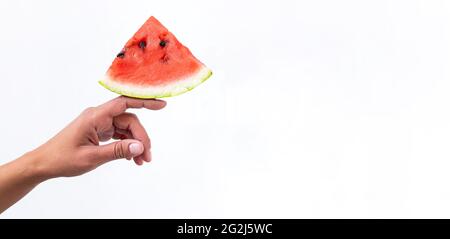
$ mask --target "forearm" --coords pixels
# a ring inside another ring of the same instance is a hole
[[[37,153],[31,152],[24,155],[19,158],[4,165],[0,166],[0,213],[1,213],[18,201],[28,193],[36,186],[41,182],[45,180],[45,177],[39,172],[38,157]]]

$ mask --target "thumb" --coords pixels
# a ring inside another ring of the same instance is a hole
[[[139,141],[135,140],[125,139],[108,144],[104,145],[98,147],[98,156],[101,161],[109,161],[117,159],[134,157],[143,154],[144,150],[143,144]]]

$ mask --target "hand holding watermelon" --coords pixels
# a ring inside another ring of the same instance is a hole
[[[129,108],[144,108],[154,110],[165,108],[166,102],[159,100],[142,100],[123,97],[119,97],[99,106],[88,108],[76,119],[52,139],[36,150],[34,154],[39,156],[37,165],[40,165],[44,172],[42,172],[46,177],[75,176],[89,171],[109,161],[122,158],[133,159],[137,165],[141,165],[145,162],[151,162],[150,144],[150,140],[144,128],[135,114],[125,112]],[[117,141],[104,145],[100,145],[100,142],[109,140],[116,139]]]
[[[58,177],[67,177],[80,175],[90,171],[105,163],[118,159],[125,158],[129,160],[133,159],[137,165],[141,165],[145,162],[151,162],[150,140],[144,128],[139,121],[136,115],[125,112],[129,108],[144,108],[152,110],[158,110],[165,107],[166,101],[152,99],[146,100],[134,99],[121,96],[97,107],[88,108],[76,119],[54,137],[38,148],[7,164],[0,166],[0,213],[24,196],[38,184],[48,179]],[[114,138],[118,140],[105,145],[100,145],[100,141],[107,141]]]

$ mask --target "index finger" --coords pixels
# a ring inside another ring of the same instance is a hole
[[[123,96],[120,96],[103,104],[99,106],[100,111],[112,117],[118,116],[123,113],[129,108],[144,108],[154,110],[158,110],[164,108],[166,104],[166,102],[162,100],[154,99],[139,99],[131,98]]]

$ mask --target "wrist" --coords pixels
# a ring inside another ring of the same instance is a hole
[[[42,154],[37,150],[33,150],[33,151],[27,153],[20,158],[19,157],[18,163],[19,163],[22,170],[22,172],[23,176],[33,183],[38,184],[51,178],[51,176],[47,173],[44,165],[43,162],[45,160]]]

